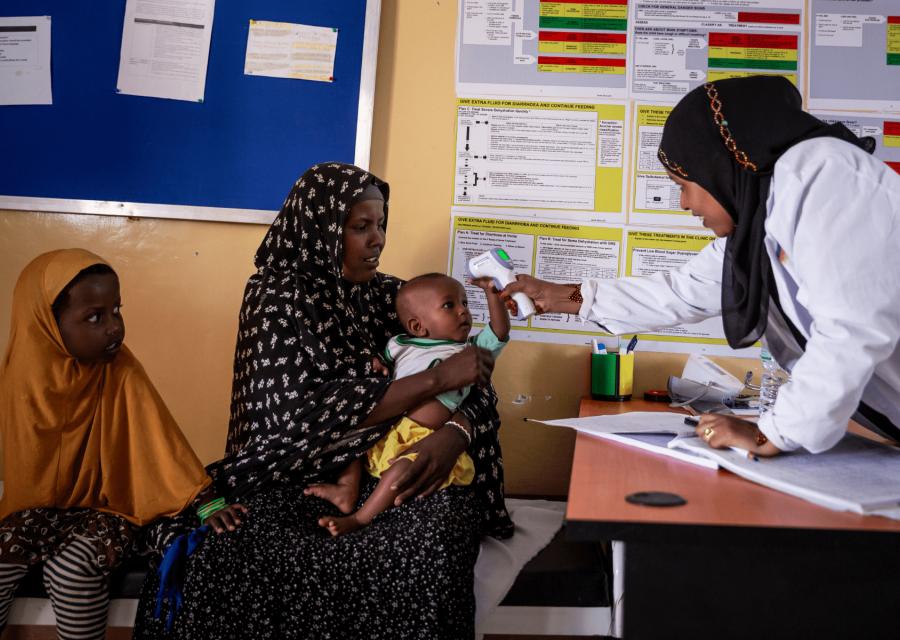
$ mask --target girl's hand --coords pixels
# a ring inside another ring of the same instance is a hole
[[[371,366],[373,374],[384,377],[390,377],[390,371],[386,364],[377,356],[373,356]]]
[[[399,506],[411,497],[427,497],[439,489],[451,472],[459,455],[465,451],[467,442],[454,426],[443,426],[407,449],[405,453],[415,452],[419,455],[396,480],[391,488],[400,492],[395,501],[395,506]],[[461,414],[456,414],[453,419],[463,425],[471,433],[472,429],[468,420]]]
[[[473,384],[483,386],[489,383],[495,360],[489,351],[473,346],[469,346],[440,363],[434,370],[438,376],[440,391],[456,390]]]
[[[578,313],[582,305],[569,299],[574,290],[574,285],[550,283],[524,274],[517,274],[517,281],[509,283],[500,294],[502,300],[515,303],[510,297],[515,293],[523,293],[532,300],[538,314],[550,312],[569,313]]]
[[[759,432],[756,424],[732,416],[716,414],[706,414],[700,417],[700,421],[695,430],[696,435],[703,439],[710,447],[718,449],[733,447],[737,447],[762,456],[769,457],[782,452],[770,442],[766,441],[761,445],[757,444]]]
[[[247,507],[239,503],[234,503],[214,513],[207,518],[204,523],[210,525],[217,534],[223,534],[226,530],[233,531],[242,524],[240,515],[248,513]]]

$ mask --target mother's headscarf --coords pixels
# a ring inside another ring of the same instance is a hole
[[[248,281],[240,314],[226,459],[210,467],[232,496],[239,497],[271,481],[307,481],[336,470],[380,439],[388,425],[361,426],[385,392],[391,380],[372,373],[371,358],[397,327],[393,301],[400,281],[378,274],[367,283],[353,284],[343,280],[343,226],[355,201],[373,184],[383,193],[387,221],[388,184],[352,165],[329,163],[312,166],[294,185],[255,255],[256,272]]]
[[[18,280],[13,295],[10,337],[0,376],[0,413],[5,479],[0,518],[28,508],[88,508],[118,515],[139,526],[160,517],[178,515],[209,482],[208,476],[137,359],[125,345],[111,362],[82,364],[67,352],[51,307],[57,296],[84,268],[105,263],[103,259],[79,248],[44,253],[25,267]]]
[[[747,78],[728,79],[706,84],[691,91],[673,109],[665,124],[658,155],[664,166],[675,175],[699,184],[721,204],[734,220],[736,230],[727,238],[722,279],[722,312],[725,334],[732,349],[753,345],[766,329],[769,297],[777,295],[763,241],[767,199],[775,163],[789,148],[803,141],[825,136],[838,138],[870,152],[875,149],[872,138],[858,138],[841,123],[829,125],[803,111],[800,93],[788,80],[779,76],[755,76]]]

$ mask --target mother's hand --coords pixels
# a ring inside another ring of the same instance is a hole
[[[439,377],[441,390],[446,391],[459,389],[474,384],[480,386],[488,385],[494,365],[494,358],[489,351],[473,346],[469,346],[440,363],[435,369]]]
[[[397,417],[444,392],[459,389],[474,384],[482,386],[489,383],[495,360],[489,351],[471,346],[448,358],[433,368],[394,380],[375,407],[360,426],[368,427]]]
[[[464,452],[468,443],[456,427],[444,425],[408,449],[406,453],[416,452],[418,455],[391,487],[400,492],[395,500],[395,506],[399,506],[412,496],[426,497],[438,490],[450,474],[460,454]],[[463,414],[457,412],[452,419],[466,428],[471,435],[472,431],[471,424]]]

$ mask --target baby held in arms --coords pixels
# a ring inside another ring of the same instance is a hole
[[[472,321],[465,290],[460,282],[444,274],[430,273],[412,279],[401,287],[396,300],[397,313],[406,333],[392,337],[385,350],[384,359],[393,366],[393,379],[412,375],[435,365],[470,345],[489,350],[496,357],[508,341],[510,322],[506,307],[489,277],[471,281],[486,292],[491,323],[475,336],[469,337]],[[464,427],[450,420],[469,393],[470,386],[446,392],[419,405],[397,421],[388,433],[367,452],[365,459],[356,459],[343,471],[335,484],[317,484],[306,489],[306,495],[315,495],[331,502],[347,515],[321,517],[318,523],[334,535],[350,532],[368,524],[379,514],[392,507],[399,492],[393,485],[417,454],[405,451],[439,428],[458,428],[468,441],[472,437]],[[441,489],[453,484],[469,485],[474,477],[474,466],[469,454],[462,452]],[[350,513],[358,499],[362,465],[368,473],[380,479],[373,492],[356,512]],[[379,360],[375,368],[384,368]]]

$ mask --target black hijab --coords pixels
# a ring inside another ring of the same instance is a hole
[[[383,351],[390,336],[402,332],[393,304],[402,281],[379,272],[367,283],[353,284],[343,280],[343,227],[353,203],[378,196],[376,186],[385,200],[385,226],[387,222],[389,185],[356,166],[327,162],[310,168],[294,185],[255,255],[256,272],[248,281],[240,314],[226,458],[210,467],[219,485],[234,499],[274,482],[288,482],[300,485],[329,478],[367,450],[388,431],[392,422],[360,427],[389,387],[390,380],[372,373],[372,356]],[[492,389],[474,391],[462,408],[477,432],[470,450],[476,466],[476,492],[484,507],[484,532],[503,538],[513,529],[505,510],[502,488],[502,464],[497,436],[498,422]]]
[[[256,273],[248,279],[240,312],[226,458],[213,466],[217,480],[232,497],[239,497],[273,481],[304,483],[338,469],[384,435],[389,425],[360,426],[388,388],[389,380],[373,374],[370,359],[398,328],[393,302],[400,281],[380,274],[365,284],[351,284],[342,279],[342,228],[352,205],[373,184],[384,194],[386,219],[389,185],[357,167],[335,163],[312,166],[294,185],[255,255]]]
[[[819,137],[834,137],[855,145],[870,153],[874,150],[874,140],[856,136],[840,123],[828,125],[802,110],[801,94],[788,80],[779,76],[751,76],[708,83],[691,91],[675,106],[665,124],[658,155],[660,160],[671,172],[704,188],[723,206],[735,221],[735,230],[727,239],[722,276],[722,313],[724,329],[729,345],[736,349],[753,345],[765,332],[770,296],[777,296],[769,260],[764,247],[766,204],[775,163],[789,148],[803,141]]]

